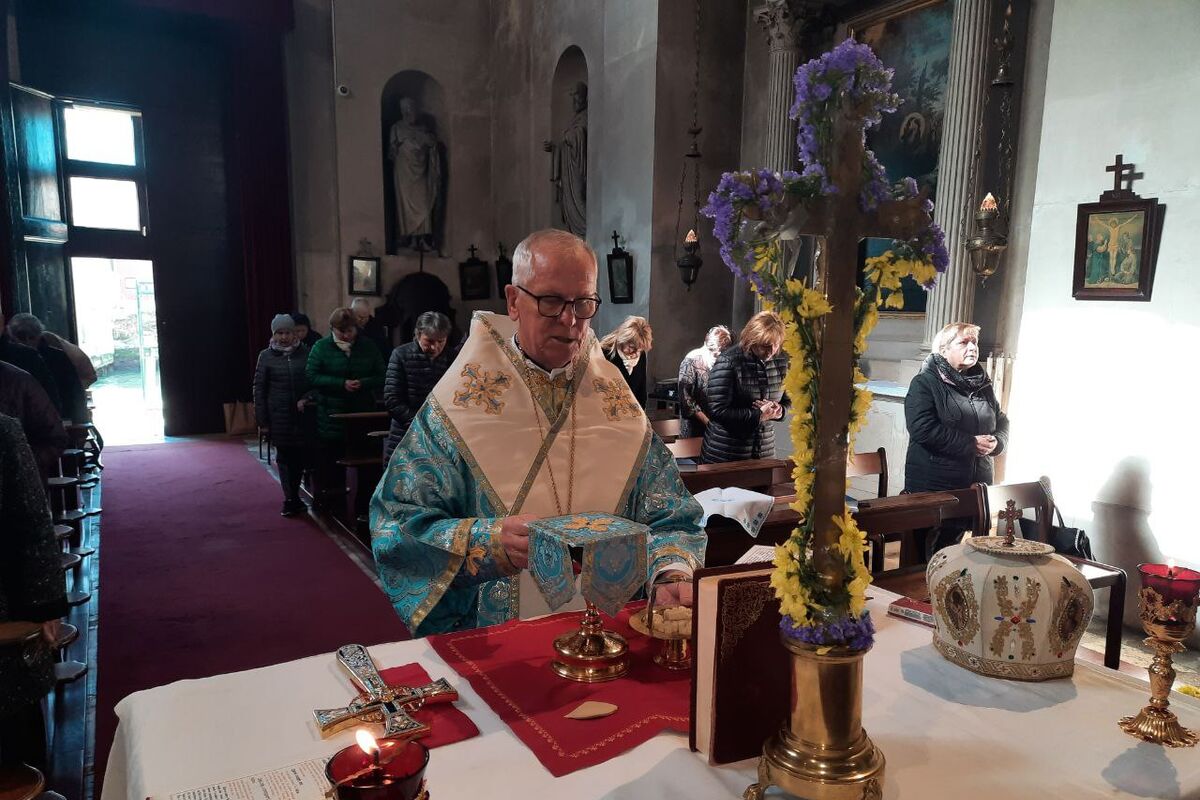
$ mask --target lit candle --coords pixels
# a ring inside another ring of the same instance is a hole
[[[1200,572],[1182,567],[1176,567],[1170,564],[1142,564],[1137,567],[1141,574],[1143,586],[1154,590],[1162,597],[1165,604],[1180,600],[1186,605],[1191,606],[1195,604],[1197,596],[1200,592]]]
[[[993,195],[989,191],[986,195],[981,204],[980,209],[981,212],[996,212],[998,209],[998,204]]]
[[[356,743],[336,753],[326,766],[326,776],[336,788],[338,800],[413,800],[419,795],[429,757],[428,750],[418,742],[391,738],[376,739],[365,729],[360,728],[355,733]]]

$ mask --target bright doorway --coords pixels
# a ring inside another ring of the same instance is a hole
[[[75,257],[71,259],[77,332],[81,349],[90,356],[98,374],[98,380],[90,389],[94,406],[93,419],[108,444],[137,444],[164,440],[163,405],[160,386],[157,331],[152,265],[151,261]]]

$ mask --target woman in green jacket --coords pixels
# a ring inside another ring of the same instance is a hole
[[[373,342],[360,337],[353,314],[348,308],[343,307],[334,310],[330,317],[330,334],[313,345],[306,366],[306,376],[309,387],[317,392],[317,430],[320,443],[317,496],[319,506],[327,506],[333,499],[329,492],[344,491],[344,470],[336,462],[341,457],[344,446],[343,423],[330,415],[377,410],[374,393],[383,387],[385,366],[378,348]]]

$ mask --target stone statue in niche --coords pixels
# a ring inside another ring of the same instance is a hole
[[[437,138],[420,119],[415,100],[403,96],[398,102],[400,117],[390,128],[387,153],[392,163],[392,177],[396,204],[395,248],[423,246],[426,250],[437,250],[439,244],[436,240],[437,227],[435,217],[439,204],[442,179],[441,155]]]
[[[583,238],[586,234],[587,144],[587,100],[588,88],[586,83],[577,82],[570,92],[574,116],[564,132],[560,142],[554,145],[554,162],[552,179],[556,187],[556,201],[560,210],[561,220],[566,229]]]

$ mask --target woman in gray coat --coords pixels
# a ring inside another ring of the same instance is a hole
[[[280,514],[290,516],[307,511],[298,494],[306,461],[305,452],[306,444],[303,427],[303,411],[307,401],[308,388],[305,373],[308,349],[296,340],[293,320],[289,315],[279,314],[271,322],[272,335],[269,346],[259,353],[254,380],[254,400],[257,425],[269,433],[271,443],[276,447],[278,472],[285,499]]]

